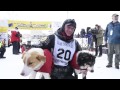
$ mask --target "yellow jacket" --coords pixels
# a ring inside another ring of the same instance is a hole
[[[2,43],[1,41],[0,43],[0,48],[1,48],[3,44]]]

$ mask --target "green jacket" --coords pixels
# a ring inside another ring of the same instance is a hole
[[[97,36],[96,34],[97,42],[97,46],[104,44],[103,43],[103,30],[101,28],[98,32]]]
[[[97,42],[97,46],[99,46],[103,44],[103,29],[99,29],[97,35],[96,33]],[[93,41],[94,42],[95,42],[94,38]]]

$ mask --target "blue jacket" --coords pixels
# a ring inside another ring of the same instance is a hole
[[[105,33],[105,41],[109,40],[108,41],[108,43],[116,44],[120,44],[120,23],[118,22],[115,23],[111,22],[107,25]]]

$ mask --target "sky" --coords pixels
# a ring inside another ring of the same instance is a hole
[[[29,79],[29,76],[21,76],[20,74],[23,68],[23,60],[21,59],[22,55],[23,54],[17,55],[13,55],[12,52],[12,46],[8,48],[7,46],[6,50],[6,54],[5,52],[6,59],[0,59],[0,79]],[[120,69],[115,69],[114,62],[113,60],[113,67],[111,68],[106,68],[106,66],[108,63],[107,59],[107,55],[105,54],[104,53],[102,57],[97,57],[96,60],[94,67],[94,71],[93,73],[89,72],[88,71],[87,78],[88,79],[120,79]],[[79,79],[82,79],[82,75],[80,73],[78,76]],[[36,77],[36,79],[39,79],[39,74],[40,76],[39,72]],[[93,53],[94,55],[94,52],[90,52]],[[79,39],[78,41],[80,41]]]
[[[83,28],[86,29],[86,27],[94,27],[95,24],[97,24],[101,25],[103,29],[105,29],[107,24],[110,22],[111,22],[112,18],[112,16],[111,18],[112,14],[116,13],[120,15],[120,11],[0,11],[0,19],[18,20],[33,21],[50,21],[54,22],[55,21],[62,22],[66,19],[68,18],[75,19],[77,24],[77,27],[75,33],[81,32],[79,31]]]

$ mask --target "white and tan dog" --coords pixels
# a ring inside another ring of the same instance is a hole
[[[50,54],[49,51],[47,50],[44,51],[43,49],[39,48],[33,48],[29,50],[28,51],[23,53],[22,57],[24,64],[23,71],[22,69],[21,75],[24,76],[29,76],[27,75],[31,74],[29,78],[30,79],[35,79],[36,77],[37,71],[39,71],[41,73],[40,78],[44,77],[44,79],[50,79],[50,74],[52,66],[52,60],[50,58],[53,58],[51,57],[46,57],[45,54]],[[48,58],[50,59],[48,61],[47,58]],[[49,64],[50,65],[47,64],[48,62]],[[48,55],[50,56],[52,55]]]

